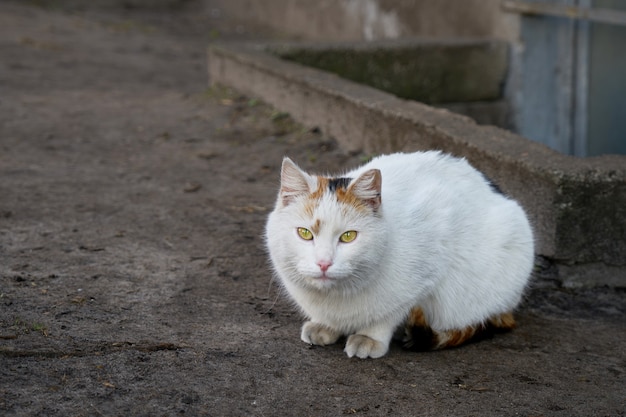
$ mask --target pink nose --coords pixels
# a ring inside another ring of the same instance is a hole
[[[332,262],[328,261],[318,261],[317,263],[320,268],[320,270],[325,273],[332,264]]]

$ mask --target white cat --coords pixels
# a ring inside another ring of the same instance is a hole
[[[349,357],[377,358],[386,354],[395,331],[404,324],[414,347],[436,349],[459,345],[490,329],[511,329],[515,324],[512,313],[520,301],[533,267],[534,255],[532,231],[524,211],[515,201],[505,196],[465,160],[432,151],[406,154],[400,153],[377,157],[367,164],[338,178],[311,175],[302,171],[287,157],[282,164],[281,185],[274,211],[269,216],[266,229],[266,239],[272,264],[281,283],[308,319],[302,327],[301,338],[304,342],[317,345],[333,344],[342,336],[347,336],[345,351]]]

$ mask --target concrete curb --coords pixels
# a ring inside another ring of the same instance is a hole
[[[232,86],[247,94],[258,97],[285,111],[305,125],[318,127],[333,137],[348,151],[363,151],[374,154],[402,151],[437,149],[463,157],[496,182],[503,190],[521,203],[528,213],[535,230],[537,254],[547,257],[561,265],[560,279],[567,285],[599,285],[626,286],[626,156],[604,156],[583,159],[560,154],[542,145],[496,127],[478,125],[469,118],[413,101],[404,100],[370,87],[349,81],[330,73],[283,60],[267,51],[277,45],[244,43],[214,43],[208,49],[208,66],[210,83]]]

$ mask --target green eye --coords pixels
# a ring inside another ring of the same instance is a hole
[[[303,239],[306,240],[312,240],[313,238],[312,232],[307,229],[302,227],[298,227],[297,230],[298,235]]]
[[[354,241],[357,236],[357,232],[355,231],[346,231],[341,235],[339,240],[344,243],[349,243],[353,241]]]

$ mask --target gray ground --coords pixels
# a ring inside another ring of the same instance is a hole
[[[314,349],[299,341],[300,317],[272,283],[262,242],[265,217],[273,204],[281,158],[286,153],[308,168],[324,172],[359,163],[362,155],[345,155],[329,138],[303,128],[259,101],[225,89],[207,90],[204,49],[211,37],[250,36],[229,23],[204,18],[190,1],[183,9],[135,10],[113,7],[81,11],[56,1],[52,7],[5,1],[0,4],[0,414],[44,416],[278,415],[317,416],[355,415],[623,416],[626,408],[625,294],[614,289],[562,290],[552,280],[549,266],[538,268],[535,283],[519,313],[519,329],[464,348],[434,353],[410,353],[394,345],[389,355],[379,360],[349,360],[340,345]]]

